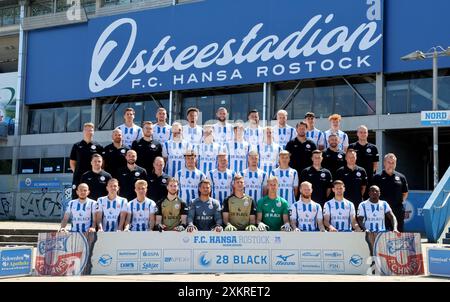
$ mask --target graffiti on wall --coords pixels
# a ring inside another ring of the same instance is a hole
[[[14,194],[11,192],[0,192],[0,220],[3,219],[8,219],[12,216],[14,216]]]
[[[24,193],[18,193],[18,201],[16,207],[16,219],[37,220],[41,219],[50,220],[60,220],[62,215],[62,204],[63,192],[28,192]]]

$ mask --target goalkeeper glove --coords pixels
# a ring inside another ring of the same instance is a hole
[[[258,229],[255,225],[251,224],[249,225],[244,229],[247,231],[258,231]]]
[[[230,223],[228,223],[225,228],[224,230],[227,231],[237,231],[237,228]]]
[[[258,225],[258,230],[261,231],[268,231],[270,229],[269,226],[268,226],[262,222],[261,221]]]
[[[288,232],[292,231],[292,228],[289,223],[286,223],[281,227],[281,231],[284,231]]]

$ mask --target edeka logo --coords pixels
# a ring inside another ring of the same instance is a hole
[[[80,233],[39,233],[38,249],[38,253],[36,257],[36,270],[39,275],[63,276],[74,275],[80,275],[83,271],[86,265],[88,258],[89,246],[86,237]]]
[[[332,23],[336,15],[332,14],[325,15],[317,14],[308,19],[302,29],[280,37],[276,34],[263,36],[261,32],[264,26],[269,27],[263,23],[257,23],[250,28],[246,36],[234,37],[222,43],[214,41],[204,46],[195,44],[185,47],[181,47],[174,42],[171,35],[165,35],[153,49],[136,49],[137,34],[139,29],[136,19],[128,18],[121,18],[113,22],[101,33],[96,42],[91,59],[91,69],[89,77],[89,88],[91,92],[96,93],[115,86],[128,76],[138,77],[143,74],[151,75],[157,72],[161,73],[183,71],[190,69],[201,71],[207,68],[221,67],[230,65],[239,66],[243,64],[261,63],[268,64],[284,59],[294,60],[298,61],[288,66],[291,72],[298,73],[304,69],[311,73],[313,68],[319,68],[325,72],[338,67],[342,70],[347,70],[355,65],[359,68],[372,66],[369,61],[370,56],[363,53],[378,43],[382,37],[379,24],[375,21],[382,18],[368,18],[370,22],[364,23],[352,27]],[[128,30],[129,37],[120,41],[113,40],[114,33]],[[267,76],[268,66],[260,66],[256,71],[256,77]],[[157,82],[157,77],[150,77],[147,83],[150,87],[156,87],[163,84]],[[131,81],[132,88],[143,87],[142,80],[138,78]],[[242,79],[242,75],[239,69],[235,69],[230,79]],[[352,52],[357,52],[358,57],[353,59],[343,56]],[[335,54],[340,54],[344,55],[335,62],[329,59]],[[313,60],[307,61],[308,57],[318,58],[323,57],[328,59],[321,61]],[[112,57],[119,58],[111,66],[104,62],[110,62]],[[174,77],[174,85],[180,81],[184,84],[184,80]],[[190,84],[191,76],[186,84]],[[122,53],[117,49],[123,49]],[[301,66],[299,62],[306,64]],[[273,69],[273,74],[277,74]]]
[[[202,252],[199,256],[199,261],[200,265],[206,267],[210,266],[211,262],[211,259],[207,257],[207,252]]]
[[[380,271],[385,275],[420,275],[424,274],[423,257],[421,250],[420,234],[415,233],[405,233],[397,234],[390,232],[378,234],[375,240],[374,247],[374,254],[376,257],[376,264]]]

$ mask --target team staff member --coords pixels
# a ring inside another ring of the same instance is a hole
[[[319,204],[311,200],[311,195],[313,191],[312,183],[306,181],[301,183],[300,188],[301,195],[299,200],[290,207],[290,221],[292,228],[296,231],[307,231],[311,232],[320,231],[324,232],[325,230],[323,223],[323,219],[322,208]]]
[[[223,229],[222,225],[221,208],[218,200],[216,200],[210,197],[211,191],[211,180],[205,179],[200,182],[199,186],[200,196],[194,200],[191,204],[189,208],[188,217],[188,226],[186,230],[188,232],[192,232],[197,230],[202,231],[208,231],[212,230],[220,233]]]
[[[91,162],[92,169],[82,175],[81,180],[82,183],[86,183],[90,189],[90,193],[88,197],[96,201],[99,197],[105,196],[107,193],[106,187],[109,180],[112,178],[110,174],[102,169],[103,163],[103,157],[99,154],[93,154]]]
[[[106,146],[105,147],[102,153],[104,159],[105,167],[105,171],[111,174],[112,177],[117,178],[118,176],[118,170],[125,167],[127,163],[126,162],[126,152],[130,149],[124,145],[123,146],[122,139],[122,130],[117,128],[112,131],[112,143]]]
[[[167,184],[167,195],[163,198],[157,202],[156,222],[157,228],[160,232],[163,231],[184,231],[186,228],[188,208],[187,204],[182,199],[178,197],[178,180],[173,178],[169,178]]]
[[[257,215],[256,222],[260,231],[291,231],[292,229],[289,223],[289,206],[287,201],[278,195],[278,180],[275,176],[270,176],[267,181],[268,190],[268,194],[259,200],[257,204]]]
[[[131,148],[131,146],[133,142],[142,138],[142,128],[137,125],[134,123],[135,115],[135,110],[132,108],[126,108],[124,111],[124,123],[118,126],[118,128],[122,130],[123,138],[123,144],[129,148]]]
[[[311,160],[312,152],[317,149],[316,144],[311,140],[306,138],[306,134],[307,124],[304,122],[299,122],[296,127],[297,133],[297,137],[286,144],[286,150],[290,152],[291,156],[290,167],[298,171],[299,176],[303,170],[308,167],[311,166],[312,162]]]
[[[327,227],[329,232],[351,232],[352,228],[356,231],[360,232],[361,230],[357,222],[356,217],[356,213],[354,204],[350,201],[344,198],[344,191],[346,190],[345,186],[343,182],[338,180],[333,183],[334,198],[326,202],[323,209],[324,223],[325,227]]]
[[[313,188],[312,195],[312,199],[323,207],[324,203],[328,200],[328,196],[329,196],[331,192],[332,182],[332,177],[331,172],[327,169],[323,168],[321,165],[323,159],[322,155],[322,151],[318,150],[314,150],[312,156],[313,165],[303,170],[300,176],[300,181],[301,183],[306,181],[311,183]]]
[[[145,169],[149,172],[153,169],[153,162],[155,158],[162,155],[162,145],[157,141],[153,139],[153,126],[152,122],[147,121],[143,123],[143,137],[139,140],[133,142],[131,149],[135,150],[137,154],[137,159],[136,164],[141,167]]]
[[[119,171],[119,184],[121,188],[120,195],[130,201],[136,198],[135,185],[136,181],[141,180],[147,180],[147,171],[143,168],[136,165],[137,156],[136,151],[132,150],[128,150],[126,154],[127,166]]]
[[[363,199],[363,195],[366,190],[367,182],[367,178],[365,169],[361,167],[356,165],[357,159],[357,154],[355,150],[349,148],[346,153],[346,166],[339,169],[336,174],[336,180],[340,180],[344,182],[345,188],[344,197],[354,203],[356,210]]]
[[[70,155],[70,167],[73,172],[72,189],[72,198],[74,199],[77,197],[76,192],[77,187],[80,182],[81,178],[83,174],[91,169],[91,163],[92,155],[97,153],[101,154],[103,150],[102,146],[93,140],[94,134],[94,123],[85,123],[83,129],[83,140],[73,145]]]
[[[224,226],[226,224],[225,231],[257,231],[255,216],[256,214],[256,203],[252,198],[244,193],[244,178],[240,175],[235,175],[233,181],[233,194],[224,200],[222,213]]]
[[[97,202],[98,206],[96,213],[97,217],[96,218],[99,232],[111,232],[122,231],[124,226],[127,215],[127,199],[118,196],[119,184],[117,179],[113,178],[108,181],[107,186],[108,195],[98,198]]]
[[[338,149],[339,137],[335,134],[331,134],[328,138],[328,147],[323,153],[323,157],[322,166],[330,171],[334,180],[336,176],[336,171],[340,168],[345,166],[345,153]]]
[[[71,218],[71,232],[80,232],[84,233],[89,232],[95,232],[95,213],[97,205],[95,201],[87,197],[89,194],[89,189],[88,185],[84,183],[79,183],[77,190],[77,194],[78,198],[70,201],[67,207],[63,218],[61,222],[60,232],[67,232],[66,227],[70,218]]]
[[[385,155],[383,163],[384,169],[381,173],[374,176],[372,184],[378,186],[381,192],[380,199],[387,201],[397,219],[399,232],[403,232],[404,226],[404,213],[405,215],[404,203],[408,195],[408,186],[406,178],[403,174],[395,170],[397,161],[396,157],[392,152]],[[387,226],[390,230],[393,228],[392,224],[388,222]]]
[[[127,210],[127,217],[125,226],[123,231],[152,231],[155,225],[156,203],[152,200],[146,197],[148,185],[145,180],[138,180],[135,184],[135,193],[137,197],[128,203]]]
[[[158,201],[167,196],[167,186],[169,177],[170,176],[163,172],[165,164],[163,157],[156,157],[153,163],[153,168],[152,172],[148,178],[148,191],[147,195],[150,199]]]

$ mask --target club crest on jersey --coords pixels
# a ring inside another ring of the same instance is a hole
[[[308,148],[311,148],[311,146],[312,145],[308,144],[307,143],[306,148],[310,149]]]
[[[164,178],[160,181],[165,184],[166,182],[167,184],[167,180]]]
[[[175,204],[174,207],[176,209],[180,209],[180,205],[179,204]]]
[[[213,208],[213,204],[211,204],[213,203],[209,204],[208,208],[212,210]]]
[[[100,179],[101,181],[105,181],[105,177],[103,176],[101,176]]]
[[[124,150],[123,148],[120,152],[123,154],[127,153],[126,152],[125,148]],[[110,151],[112,151],[111,149]]]
[[[281,207],[282,203],[281,202],[277,202],[276,205],[277,207]]]
[[[338,158],[341,159],[343,158],[342,154],[338,154]]]
[[[91,147],[92,150],[95,150],[96,148],[95,144],[94,146],[93,144]]]
[[[140,172],[135,172],[135,176],[138,177],[140,176]]]
[[[326,174],[324,173],[322,173],[320,174],[321,178],[325,178]]]
[[[357,177],[360,177],[361,175],[360,171],[359,173],[358,171],[356,174]]]
[[[369,153],[371,153],[371,149],[369,148],[367,148],[366,152]]]
[[[248,200],[247,202],[246,200],[243,205],[245,206],[243,207],[247,207],[249,204]]]
[[[395,176],[395,180],[398,181],[400,180],[400,177],[399,176]]]

